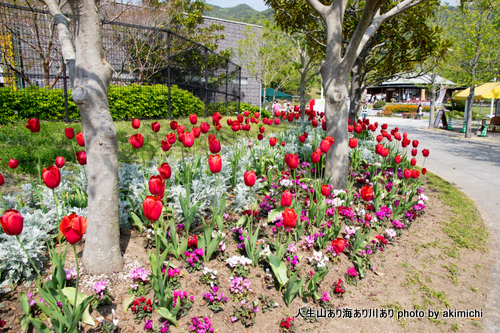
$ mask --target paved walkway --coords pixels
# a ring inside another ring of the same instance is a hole
[[[492,284],[487,296],[487,305],[485,313],[486,331],[491,332],[500,332],[500,216],[500,133],[493,133],[487,138],[480,138],[473,135],[473,139],[465,139],[459,131],[462,127],[454,126],[456,131],[436,130],[428,130],[428,120],[411,120],[392,117],[369,117],[371,122],[387,123],[391,127],[398,126],[401,132],[407,132],[410,139],[416,139],[420,141],[418,159],[419,165],[423,162],[421,151],[424,147],[430,150],[430,154],[425,163],[425,167],[430,171],[437,174],[452,183],[474,200],[480,211],[489,229],[492,242],[491,254],[495,261],[492,274]]]

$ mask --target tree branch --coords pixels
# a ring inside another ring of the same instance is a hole
[[[70,82],[73,82],[75,70],[75,52],[71,38],[71,35],[69,29],[69,21],[63,14],[60,8],[55,0],[44,0],[45,4],[47,5],[52,16],[53,16],[57,26],[58,27],[59,39],[61,45],[62,53],[64,59],[68,67],[68,73],[70,77]]]
[[[322,4],[317,0],[306,0],[307,3],[316,11],[323,17],[326,13],[327,10],[329,6],[326,6]]]

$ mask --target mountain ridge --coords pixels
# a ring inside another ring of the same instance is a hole
[[[205,11],[203,15],[217,18],[230,20],[247,23],[254,24],[261,24],[265,20],[273,20],[273,10],[269,8],[269,9],[260,12],[254,9],[246,4],[239,4],[233,7],[222,7],[215,5],[209,5],[212,7],[212,11]]]

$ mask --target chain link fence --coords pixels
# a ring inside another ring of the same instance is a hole
[[[236,114],[240,113],[241,79],[241,67],[206,47],[169,30],[120,22],[102,20],[102,39],[106,58],[115,71],[111,84],[111,89],[125,91],[133,86],[149,86],[169,101],[162,115],[165,119],[175,117],[172,111],[171,87],[175,86],[190,92],[204,103],[205,117],[217,112],[224,114]],[[7,94],[24,94],[38,101],[40,92],[51,96],[46,103],[53,103],[56,110],[51,119],[55,119],[68,121],[79,117],[71,99],[66,70],[60,51],[57,28],[51,15],[42,9],[0,2],[0,91],[0,99]],[[110,100],[110,108],[113,108],[114,100]],[[42,114],[39,119],[45,119]]]

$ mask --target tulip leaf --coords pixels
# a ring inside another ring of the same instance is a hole
[[[137,227],[141,235],[142,235],[143,229],[143,223],[140,219],[134,212],[130,212],[130,216],[131,216],[134,223]]]
[[[29,315],[30,313],[30,308],[28,299],[27,295],[23,292],[21,292],[20,303],[21,301],[21,307],[23,311],[26,315]]]
[[[178,327],[177,319],[175,317],[167,308],[163,307],[159,307],[157,310],[158,314],[177,327]]]
[[[280,285],[283,286],[287,283],[288,279],[287,274],[287,270],[286,266],[282,261],[272,254],[270,254],[269,257],[271,267]]]
[[[128,309],[133,302],[135,297],[135,295],[130,295],[126,297],[125,297],[122,308],[124,313],[126,313]]]
[[[281,208],[271,210],[268,215],[268,223],[272,222],[278,214],[283,213],[284,209],[283,207],[279,207]]]
[[[245,215],[244,215],[237,221],[236,226],[237,227],[239,227],[237,228],[241,227],[245,224],[247,220],[247,216]]]
[[[68,300],[70,304],[74,306],[75,295],[76,289],[72,287],[66,287],[61,290]],[[82,321],[86,324],[91,326],[95,326],[95,323],[90,314],[89,309],[90,305],[88,305],[85,310],[82,317]],[[82,293],[78,293],[77,300],[77,305],[81,304],[82,303],[86,300],[86,296]],[[92,295],[88,298],[93,297]]]

